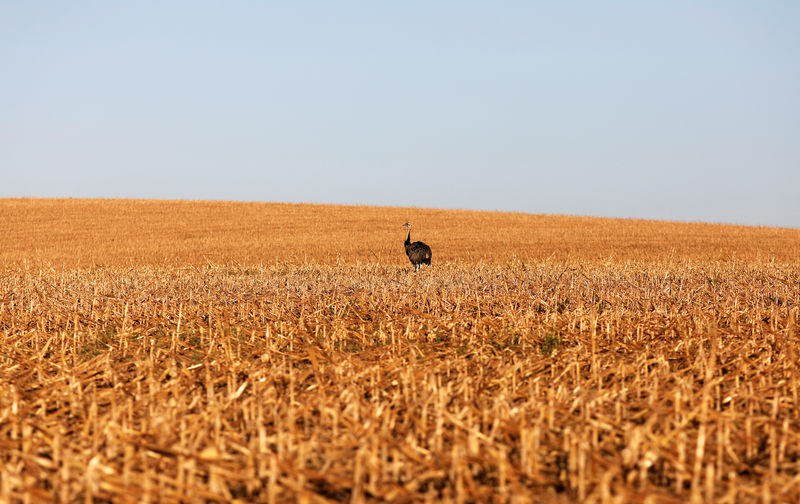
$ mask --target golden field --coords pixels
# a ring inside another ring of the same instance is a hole
[[[594,260],[632,261],[687,260],[797,263],[800,259],[800,229],[787,229],[635,220],[432,209],[315,205],[183,201],[111,200],[0,199],[0,218],[4,228],[0,236],[0,264],[43,261],[58,267],[169,265],[195,265],[228,263],[259,264],[323,262],[329,264],[356,262],[407,265],[401,244],[406,235],[402,223],[413,222],[412,239],[422,239],[433,248],[435,263],[462,262],[554,261],[567,262]]]
[[[445,210],[218,202],[0,199],[0,502],[759,502],[800,502],[800,230],[719,225]],[[415,224],[412,235],[433,247],[433,266],[414,274],[402,249],[406,219]]]

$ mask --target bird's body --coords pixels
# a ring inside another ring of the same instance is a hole
[[[408,231],[404,244],[406,253],[409,259],[414,266],[416,272],[423,264],[430,265],[432,255],[431,248],[426,244],[420,241],[417,241],[412,243],[410,238],[411,224],[407,222],[405,225]]]

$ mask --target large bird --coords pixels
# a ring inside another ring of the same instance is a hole
[[[420,241],[411,242],[410,235],[412,225],[408,221],[404,225],[408,231],[404,244],[406,253],[409,259],[414,266],[416,272],[423,264],[430,265],[432,255],[431,248],[426,244]]]

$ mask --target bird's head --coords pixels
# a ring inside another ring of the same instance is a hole
[[[408,222],[407,222],[402,226],[409,228],[409,229],[411,228],[411,224]]]

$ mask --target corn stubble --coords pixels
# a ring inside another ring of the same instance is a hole
[[[740,261],[641,257],[627,260],[533,258],[486,261],[459,259],[438,262],[434,246],[434,266],[413,274],[410,264],[378,260],[273,262],[268,264],[205,263],[80,266],[10,263],[0,268],[0,502],[230,502],[442,502],[800,502],[800,430],[799,377],[800,277],[797,262],[768,260],[757,254]]]

